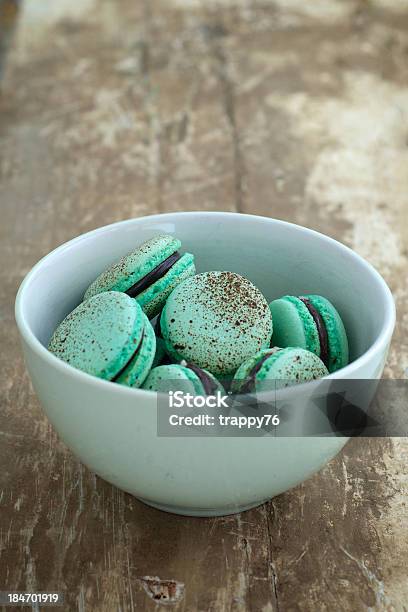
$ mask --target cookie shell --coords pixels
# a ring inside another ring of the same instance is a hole
[[[213,271],[200,274],[188,279],[176,287],[167,300],[161,316],[161,331],[168,352],[177,361],[184,359],[212,372],[215,376],[225,376],[234,372],[241,363],[258,351],[269,346],[272,332],[272,316],[264,296],[249,280],[235,273]]]

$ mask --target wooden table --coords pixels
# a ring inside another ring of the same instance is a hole
[[[89,473],[60,442],[40,409],[24,368],[13,317],[13,300],[19,284],[32,265],[52,248],[89,229],[129,217],[174,210],[235,210],[272,216],[307,225],[345,242],[378,267],[394,292],[400,319],[384,375],[401,379],[408,364],[407,260],[408,128],[408,9],[397,0],[303,2],[228,0],[26,0],[10,53],[0,99],[1,302],[0,409],[0,588],[14,590],[63,590],[68,611],[156,610],[155,596],[181,597],[172,607],[176,611],[408,610],[407,444],[406,440],[355,439],[324,470],[300,486],[245,514],[215,519],[184,518],[155,511]],[[149,575],[165,582],[150,582]]]

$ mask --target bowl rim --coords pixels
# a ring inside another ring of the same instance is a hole
[[[104,388],[108,391],[124,394],[131,393],[134,398],[136,393],[142,397],[150,397],[157,396],[156,392],[117,384],[101,379],[77,369],[63,361],[54,355],[39,341],[28,323],[24,314],[25,293],[38,272],[46,262],[65,250],[96,235],[106,233],[110,228],[136,224],[142,221],[164,221],[180,217],[206,216],[211,217],[232,217],[247,218],[300,230],[312,237],[318,238],[342,251],[349,256],[356,258],[376,281],[380,287],[384,296],[385,314],[384,324],[379,331],[375,340],[367,350],[355,360],[339,370],[327,376],[322,380],[332,379],[351,378],[354,371],[370,359],[374,353],[382,352],[390,341],[395,326],[396,314],[395,304],[391,291],[383,278],[373,265],[349,247],[331,237],[310,228],[275,218],[229,211],[176,211],[131,218],[102,226],[79,235],[60,245],[41,258],[30,270],[26,275],[20,285],[15,299],[15,316],[18,329],[23,340],[38,357],[48,363],[50,367],[90,385]],[[314,382],[314,380],[295,387],[299,389]]]

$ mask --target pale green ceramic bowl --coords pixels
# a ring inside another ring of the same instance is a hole
[[[259,287],[269,301],[284,294],[318,293],[327,296],[338,308],[349,334],[352,362],[330,378],[374,378],[381,375],[395,322],[395,309],[391,293],[380,275],[356,253],[328,237],[305,228],[268,218],[230,213],[191,212],[168,214],[129,220],[101,228],[81,236],[59,247],[40,261],[29,273],[21,285],[16,302],[16,316],[28,369],[36,392],[46,413],[62,439],[84,464],[103,478],[153,506],[175,513],[200,516],[223,515],[250,508],[300,483],[327,463],[345,444],[346,438],[331,436],[316,438],[231,437],[181,438],[157,437],[156,394],[128,388],[94,378],[60,361],[45,348],[56,325],[77,305],[90,282],[111,262],[158,233],[171,233],[181,239],[184,250],[195,254],[198,270],[233,270],[247,277]]]

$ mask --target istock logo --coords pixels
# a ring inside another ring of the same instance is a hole
[[[212,408],[228,408],[229,406],[227,402],[229,396],[223,395],[218,390],[216,395],[203,396],[199,396],[189,393],[185,393],[181,391],[175,391],[177,392],[169,391],[169,408],[201,408],[205,407]]]

